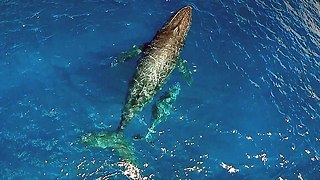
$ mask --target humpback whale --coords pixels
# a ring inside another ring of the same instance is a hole
[[[190,28],[192,9],[190,6],[186,6],[178,11],[168,22],[155,36],[149,45],[144,49],[142,58],[141,58],[139,63],[129,91],[126,103],[123,109],[120,125],[118,129],[119,131],[123,130],[136,114],[143,109],[144,106],[149,102],[165,83],[179,60],[179,54],[184,44],[186,36]]]
[[[176,66],[190,82],[190,72],[185,67],[186,61],[179,57],[180,52],[184,45],[186,37],[191,25],[192,7],[190,6],[185,6],[175,13],[169,20],[156,34],[150,43],[142,48],[134,47],[132,51],[127,53],[123,53],[120,57],[115,59],[114,66],[124,61],[137,55],[141,55],[139,62],[126,98],[126,102],[122,110],[121,119],[119,126],[115,132],[107,132],[89,133],[81,137],[83,142],[90,146],[104,148],[112,148],[116,150],[121,158],[134,164],[136,164],[136,160],[133,155],[133,147],[127,142],[123,136],[123,131],[131,121],[144,107],[148,103],[152,100],[155,95],[163,86]]]

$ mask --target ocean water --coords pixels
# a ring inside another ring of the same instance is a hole
[[[128,140],[133,144],[143,178],[155,179],[320,179],[320,4],[318,0],[276,1],[215,0],[201,1],[191,0],[187,1],[163,0],[152,1],[132,0],[98,0],[43,1],[2,0],[0,4],[0,152],[0,179],[96,179],[100,178],[127,179],[124,170],[116,165],[120,158],[113,150],[86,147],[78,141],[84,133],[99,131],[112,131],[118,126],[127,91],[137,63],[137,58],[113,68],[109,65],[118,54],[129,49],[134,45],[141,45],[150,41],[155,34],[175,11],[186,5],[193,6],[192,24],[181,57],[187,60],[193,74],[193,83],[189,87],[179,72],[174,71],[167,83],[152,102],[133,121],[126,130]],[[153,146],[144,141],[133,141],[132,134],[145,134],[151,122],[151,110],[158,97],[177,82],[181,83],[181,91],[174,105],[174,110],[165,122],[158,125]]]

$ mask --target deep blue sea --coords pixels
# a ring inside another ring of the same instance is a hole
[[[174,71],[166,85],[126,129],[127,140],[133,143],[143,179],[286,179],[320,180],[320,2],[316,0],[277,1],[251,0],[153,0],[70,0],[66,1],[40,0],[1,0],[0,8],[0,179],[127,179],[124,170],[116,165],[119,160],[118,155],[111,149],[88,148],[78,141],[84,133],[99,131],[112,131],[119,125],[121,113],[132,77],[138,62],[137,58],[113,68],[109,67],[116,56],[132,47],[148,43],[174,12],[187,4],[193,7],[192,25],[180,56],[187,61],[193,73],[193,83],[189,87],[180,72]],[[152,106],[163,93],[177,82],[181,83],[181,91],[167,120],[158,126],[153,145],[143,141],[133,141],[132,134],[145,134],[151,122]]]

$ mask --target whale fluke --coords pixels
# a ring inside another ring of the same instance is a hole
[[[135,155],[135,150],[133,146],[127,141],[122,132],[95,132],[93,133],[88,133],[84,135],[81,137],[81,141],[87,146],[92,147],[102,148],[104,149],[108,148],[110,149],[114,149],[115,151],[119,156],[122,160],[127,161],[137,166],[137,162],[134,153]]]

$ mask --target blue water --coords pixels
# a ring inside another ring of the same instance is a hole
[[[152,104],[148,105],[127,129],[128,138],[134,145],[144,176],[153,179],[320,179],[320,3],[316,0],[281,1],[275,2],[257,0],[253,1],[235,0],[221,1],[217,0],[199,1],[140,1],[130,0],[34,1],[4,0],[0,2],[0,144],[0,179],[90,179],[102,177],[113,179],[126,179],[121,169],[114,165],[119,158],[112,150],[87,148],[77,141],[83,133],[105,130],[113,130],[118,126],[129,83],[137,63],[136,59],[111,69],[110,63],[121,52],[150,41],[174,11],[186,5],[193,6],[192,25],[181,56],[187,60],[193,72],[194,83],[189,87],[179,72],[174,72],[155,100],[173,84],[180,82],[182,90],[175,104],[175,109],[166,121],[158,126],[154,146],[142,141],[132,141],[130,135],[145,133],[150,124]]]

